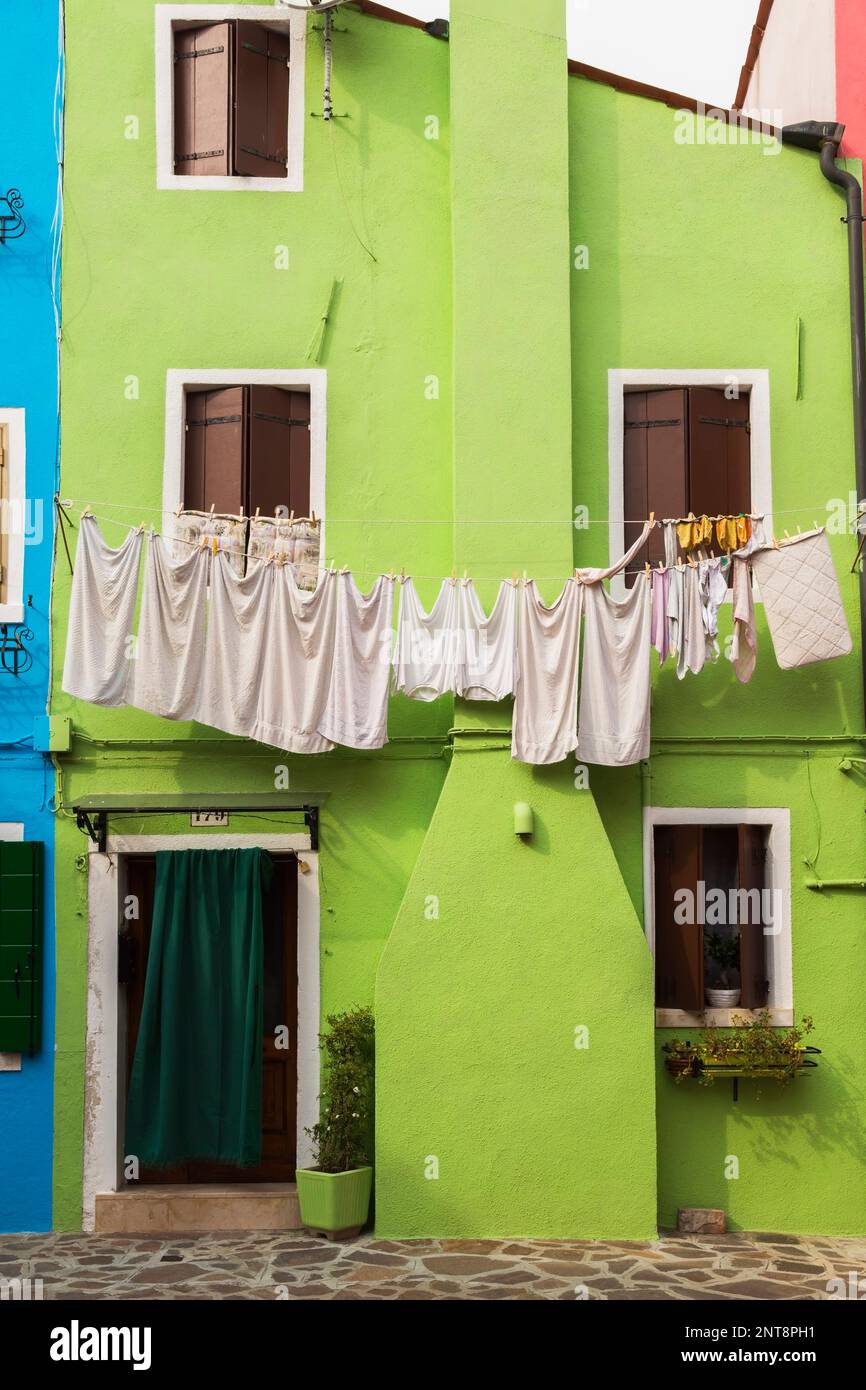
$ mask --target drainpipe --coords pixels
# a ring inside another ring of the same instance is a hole
[[[866,314],[864,310],[863,203],[860,184],[854,176],[837,165],[836,158],[846,126],[833,122],[811,121],[783,128],[782,142],[819,153],[821,171],[828,180],[845,191],[848,215],[840,220],[847,224],[849,260],[849,286],[856,487],[858,498],[858,526],[866,497]],[[866,561],[860,565],[859,583],[860,595],[861,651],[864,703],[866,708]]]

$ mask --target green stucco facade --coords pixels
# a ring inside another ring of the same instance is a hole
[[[405,567],[429,601],[453,566],[486,582],[528,571],[552,600],[573,566],[608,562],[608,371],[769,371],[773,506],[779,528],[808,527],[853,488],[846,257],[838,200],[808,154],[677,141],[672,109],[567,72],[562,4],[453,0],[450,43],[350,8],[340,12],[334,55],[334,123],[306,116],[303,193],[156,189],[153,4],[127,0],[121,46],[100,42],[117,20],[110,0],[67,0],[62,496],[91,506],[113,545],[138,521],[160,523],[168,369],[327,369],[326,513],[328,558],[352,568],[363,587],[378,571]],[[510,706],[391,701],[389,746],[380,753],[295,758],[203,728],[74,703],[59,688],[70,578],[61,547],[55,569],[53,714],[72,716],[72,750],[58,757],[58,802],[109,791],[158,794],[273,791],[276,766],[288,765],[291,790],[325,793],[320,847],[322,1013],[373,1002],[377,1018],[376,1230],[388,1236],[648,1237],[683,1205],[724,1206],[732,1228],[849,1234],[866,1232],[866,1046],[863,894],[808,890],[805,880],[864,877],[863,777],[839,770],[843,756],[865,756],[858,655],[796,672],[778,671],[761,614],[757,673],[741,688],[726,660],[681,684],[668,668],[654,682],[652,759],[643,767],[589,770],[589,789],[576,788],[573,763],[535,770],[510,759]],[[643,930],[643,809],[650,806],[789,809],[794,1011],[815,1015],[820,1069],[787,1091],[676,1088],[659,1063],[665,1032],[655,1029],[652,958]],[[69,814],[59,814],[56,839],[58,1000],[55,1105],[55,1225],[80,1228],[86,1125],[88,918],[86,842]],[[850,535],[831,538],[855,645],[860,631]],[[305,111],[321,111],[322,39],[311,23],[307,43]],[[111,823],[126,835],[190,832],[184,817]],[[528,844],[513,835],[514,802],[533,805],[536,833]],[[336,280],[341,282],[317,364],[308,355]],[[274,833],[282,826],[233,816],[232,833]],[[587,506],[591,525],[575,530],[574,507]],[[575,246],[588,248],[589,268],[575,269]],[[729,1155],[739,1158],[739,1179],[724,1177]]]

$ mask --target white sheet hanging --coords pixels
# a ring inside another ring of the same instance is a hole
[[[595,569],[591,568],[577,569],[575,573],[578,581],[583,584],[595,584],[613,577],[626,568],[645,543],[656,523],[647,521],[640,535],[629,550],[613,565],[607,568]]]
[[[380,748],[387,743],[387,713],[391,668],[392,625],[394,579],[380,575],[368,595],[362,595],[350,573],[333,575],[336,592],[336,607],[333,662],[326,704],[318,725],[318,733],[335,743],[358,749]]]
[[[516,687],[512,726],[512,755],[515,760],[538,765],[556,763],[567,757],[577,747],[577,696],[581,617],[585,587],[570,579],[558,599],[549,607],[544,605],[534,580],[520,585]]]
[[[457,684],[458,654],[455,647],[458,605],[457,584],[455,580],[444,580],[431,610],[426,612],[420,600],[413,579],[407,578],[401,582],[393,666],[393,691],[422,702],[431,702],[444,694],[453,693]]]
[[[740,683],[747,685],[755,669],[757,658],[757,642],[752,577],[748,560],[735,557],[733,563],[733,636],[730,651],[730,659],[734,666],[735,673]]]
[[[259,680],[255,718],[248,735],[261,742],[301,755],[331,751],[334,744],[319,731],[327,704],[335,656],[338,575],[331,571],[324,573],[313,593],[299,589],[291,565],[260,565],[268,575],[269,632],[264,642],[265,656]]]
[[[682,604],[678,630],[678,652],[677,673],[678,679],[684,679],[688,671],[698,675],[705,665],[707,653],[707,642],[704,624],[699,570],[697,565],[688,564],[676,573],[681,574],[681,586]]]
[[[632,765],[650,756],[650,635],[652,608],[650,587],[641,573],[625,601],[616,603],[601,584],[587,587],[584,598],[585,624],[577,752],[578,761],[608,766]]]
[[[472,580],[463,580],[458,587],[458,619],[462,643],[456,681],[456,694],[468,700],[494,702],[505,700],[514,694],[516,650],[517,590],[513,583],[503,582],[500,586],[494,606],[489,618],[485,614]]]
[[[173,560],[170,546],[159,534],[151,533],[146,552],[135,660],[130,665],[127,703],[158,716],[174,720],[194,720],[200,697],[205,637],[208,555],[202,551],[190,551],[179,561]]]
[[[200,722],[239,736],[253,737],[258,715],[258,702],[266,664],[273,659],[282,645],[272,622],[272,589],[274,566],[255,565],[245,577],[238,576],[227,553],[221,551],[213,559],[211,566],[211,596],[204,655],[200,696],[194,717]]]
[[[128,682],[142,535],[141,529],[130,531],[121,546],[116,549],[106,546],[94,516],[83,515],[80,522],[69,614],[62,689],[72,696],[98,705],[116,707],[124,704]]]

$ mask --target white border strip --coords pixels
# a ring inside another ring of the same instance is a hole
[[[0,623],[20,623],[24,617],[23,597],[24,587],[24,544],[27,519],[26,484],[26,436],[24,407],[0,408],[0,425],[6,425],[8,432],[8,468],[6,518],[9,522],[7,565],[7,602],[0,604]]]
[[[306,17],[304,13],[263,5],[184,5],[156,4],[155,9],[155,82],[157,189],[225,191],[301,192],[303,188],[305,109]],[[232,19],[243,19],[264,24],[272,29],[288,32],[290,40],[290,61],[288,127],[288,165],[286,179],[231,175],[177,175],[174,171],[174,95],[172,26],[175,21],[187,26],[220,22]]]
[[[626,387],[675,387],[702,386],[725,387],[735,380],[739,387],[750,391],[751,461],[751,499],[753,512],[765,514],[768,537],[772,531],[772,480],[769,371],[765,369],[611,369],[608,373],[609,534],[609,563],[614,564],[625,553],[624,502],[624,393]],[[611,581],[611,594],[621,602],[627,595],[624,575],[620,574]],[[733,602],[730,590],[725,601]]]
[[[117,855],[151,853],[161,850],[259,848],[278,853],[301,851],[311,872],[298,875],[298,1018],[297,1167],[312,1165],[311,1141],[304,1131],[318,1121],[320,996],[319,940],[320,928],[319,855],[311,851],[309,834],[279,835],[157,835],[109,836],[104,855],[91,842],[88,863],[88,983],[84,1113],[83,1230],[94,1230],[96,1194],[119,1191],[123,1136],[120,1124],[119,1060],[121,1055],[117,969],[118,925],[121,919],[122,874],[118,872]]]

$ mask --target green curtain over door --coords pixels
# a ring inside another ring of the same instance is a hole
[[[125,1155],[135,1155],[143,1165],[167,1165],[192,1158],[243,1165],[259,1163],[261,1155],[263,972],[262,898],[272,878],[271,858],[261,849],[171,851],[157,852],[152,930],[141,1019],[128,1094]]]

